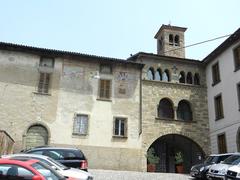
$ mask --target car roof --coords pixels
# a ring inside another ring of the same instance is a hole
[[[64,147],[55,147],[43,146],[41,147],[35,147],[28,150],[26,152],[33,150],[46,149],[56,149],[69,150],[80,150],[76,148]]]
[[[6,158],[21,157],[29,157],[32,158],[30,157],[34,158],[34,157],[43,159],[47,159],[50,157],[47,156],[36,154],[18,153],[20,154],[13,154],[3,155],[2,158]]]
[[[33,159],[26,159],[25,161],[21,160],[10,159],[6,158],[7,159],[0,159],[0,164],[12,164],[24,166],[29,165],[29,166],[37,162],[39,162],[39,160]]]

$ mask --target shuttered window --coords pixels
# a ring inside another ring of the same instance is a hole
[[[212,68],[212,81],[213,79],[212,85],[214,85],[220,82],[220,78],[219,65],[218,63],[217,63],[213,65]]]
[[[227,153],[226,139],[225,134],[220,134],[222,135],[218,135],[218,149],[219,153]]]
[[[111,80],[102,80],[101,78],[100,83],[99,98],[104,99],[110,99],[111,95]]]
[[[219,95],[217,95],[214,100],[215,102],[215,112],[216,120],[220,119],[224,117],[223,108],[222,98],[221,94]]]
[[[88,115],[78,114],[75,117],[73,127],[73,134],[86,135],[87,135],[88,129]]]
[[[50,78],[50,74],[48,73],[42,73],[41,71],[40,75],[38,87],[38,93],[47,94],[49,93],[49,88]]]

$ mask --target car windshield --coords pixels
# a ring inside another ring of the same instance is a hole
[[[65,179],[62,175],[58,174],[58,173],[48,166],[40,162],[37,162],[31,165],[31,166],[44,176],[47,180],[65,180]]]
[[[50,162],[54,164],[58,167],[63,170],[69,169],[71,168],[67,167],[60,163],[51,158],[47,158]]]
[[[240,162],[240,155],[233,155],[229,157],[222,162],[225,164],[234,165],[238,165]]]
[[[208,156],[204,162],[206,164],[212,163],[216,163],[218,161],[218,157],[216,156]]]

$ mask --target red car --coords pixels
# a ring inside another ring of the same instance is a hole
[[[30,159],[22,160],[4,159],[0,159],[0,180],[49,180],[66,180],[66,178],[59,174],[54,170],[48,166],[38,160],[34,159],[28,160]]]

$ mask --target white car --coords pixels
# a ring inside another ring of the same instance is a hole
[[[212,165],[209,169],[209,171],[207,175],[207,177],[209,180],[216,179],[222,179],[224,180],[225,178],[225,174],[226,176],[227,171],[231,166],[240,164],[240,154],[238,153],[235,154],[229,157],[223,161],[221,163]]]
[[[54,169],[56,170],[62,175],[66,177],[70,177],[75,179],[78,180],[93,180],[93,176],[89,173],[85,171],[79,169],[73,168],[71,168],[67,167],[51,158],[43,155],[31,154],[11,154],[9,155],[4,155],[0,157],[2,158],[19,159],[35,159],[39,160],[44,163],[50,166]]]
[[[228,180],[240,180],[240,165],[235,165],[231,167],[230,167],[227,172],[225,176],[225,179]]]

